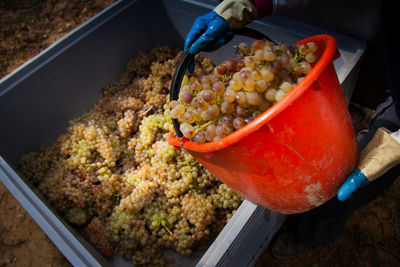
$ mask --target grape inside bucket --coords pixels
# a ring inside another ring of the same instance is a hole
[[[306,76],[284,98],[277,102],[253,120],[239,129],[218,140],[200,144],[178,136],[171,132],[168,139],[169,143],[177,147],[182,147],[190,153],[206,168],[245,199],[280,213],[290,214],[303,212],[319,206],[334,196],[342,183],[355,167],[358,157],[358,147],[349,112],[332,61],[339,56],[335,39],[328,35],[316,35],[298,42],[297,45],[313,42],[319,49],[314,53],[320,58]],[[174,83],[180,86],[183,76]],[[183,71],[178,68],[175,73]]]

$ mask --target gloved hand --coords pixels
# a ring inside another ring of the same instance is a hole
[[[230,29],[228,24],[226,20],[213,11],[208,13],[197,18],[194,23],[185,41],[185,45],[184,50],[186,51],[189,47],[189,52],[192,54],[196,54],[202,51],[212,51],[227,43],[233,38],[234,34]]]
[[[185,52],[189,49],[189,53],[194,55],[202,51],[212,51],[220,47],[228,42],[233,38],[234,34],[232,30],[242,28],[253,20],[257,18],[257,12],[256,8],[250,0],[224,0],[211,12],[197,18],[194,23],[186,39],[184,48]],[[191,63],[188,68],[189,72],[194,72],[194,63]]]
[[[227,43],[233,38],[234,34],[231,30],[226,20],[213,11],[208,13],[197,18],[194,23],[185,41],[184,52],[189,48],[189,53],[194,55],[202,51],[212,51]],[[194,70],[194,63],[189,65],[188,70],[191,74]]]
[[[346,180],[339,190],[337,194],[338,199],[343,202],[347,200],[352,194],[353,192],[362,186],[367,184],[370,182],[369,181],[364,174],[360,169],[356,169]]]

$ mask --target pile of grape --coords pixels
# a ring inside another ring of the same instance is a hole
[[[66,132],[59,137],[55,143],[48,147],[22,156],[20,163],[21,172],[30,180],[66,220],[75,225],[103,255],[111,258],[116,250],[136,266],[164,266],[171,262],[163,256],[163,248],[173,249],[184,255],[189,255],[193,250],[207,245],[209,238],[217,235],[243,200],[219,181],[190,155],[183,150],[177,150],[166,141],[172,126],[167,102],[172,76],[183,53],[166,47],[153,49],[149,54],[142,54],[128,64],[127,70],[118,81],[105,88],[96,105],[88,112],[71,122]],[[214,67],[208,59],[196,57],[196,73],[209,73]]]
[[[245,43],[240,43],[237,47],[237,54],[234,59],[226,61],[215,67],[211,73],[195,73],[189,77],[185,76],[180,89],[179,99],[169,103],[171,117],[178,120],[180,124],[180,130],[185,137],[199,143],[215,141],[228,135],[234,131],[238,130],[264,112],[272,105],[284,97],[311,71],[312,67],[318,60],[316,43],[310,42],[300,45],[293,45],[289,46],[282,43],[276,44],[269,41],[255,40],[250,47]]]

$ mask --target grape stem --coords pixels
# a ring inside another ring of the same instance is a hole
[[[301,60],[305,57],[300,54],[296,52],[295,56],[293,57],[297,60]],[[298,62],[298,65],[302,64],[300,63],[302,62]]]
[[[174,235],[173,234],[169,228],[168,227],[165,221],[162,221],[161,224],[166,230],[170,235]]]
[[[231,73],[228,72],[222,76],[222,78],[223,82],[227,82],[228,81],[232,78]]]
[[[113,199],[117,205],[119,204],[121,196],[120,195],[118,191],[113,194]]]
[[[238,49],[236,50],[244,56],[245,55],[245,51],[243,50],[238,46],[234,46],[235,49]]]
[[[218,95],[215,100],[216,101],[211,102],[211,104],[215,104],[220,105],[222,103],[222,99],[221,96]]]
[[[181,165],[186,166],[193,166],[197,165],[198,162],[195,160],[187,160],[189,161],[179,162],[178,161],[178,165],[183,166]]]
[[[277,53],[281,53],[282,52],[280,47],[282,43],[283,42],[279,42],[275,49],[275,50]]]
[[[194,127],[194,129],[196,134],[201,130],[205,128],[209,125],[216,122],[219,117],[218,118],[211,120],[208,122],[202,125],[198,125]]]
[[[144,113],[143,115],[147,115],[153,108],[154,107],[149,107]]]

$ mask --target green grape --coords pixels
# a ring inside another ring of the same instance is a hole
[[[205,90],[210,90],[211,88],[211,84],[209,83],[201,83],[202,89]]]
[[[179,102],[175,100],[173,100],[169,102],[169,107],[172,109],[176,107],[177,104],[178,106]]]
[[[316,62],[317,58],[316,54],[315,54],[311,52],[305,55],[305,59],[307,62],[311,64]]]
[[[225,101],[223,101],[221,105],[221,112],[225,114],[229,114],[233,113],[235,105],[231,102]]]
[[[290,82],[284,81],[284,83],[283,81],[279,87],[279,89],[286,93],[290,92],[293,88],[292,84]]]
[[[200,83],[196,80],[195,81],[191,83],[190,88],[192,92],[199,91],[203,90],[202,89],[202,87]]]
[[[228,72],[232,73],[236,71],[237,66],[236,62],[232,60],[227,60],[229,61],[225,61],[221,64],[224,64],[226,67]]]
[[[222,115],[224,116],[220,116],[222,117],[220,118],[218,123],[221,124],[223,124],[229,127],[232,126],[233,121],[233,117],[229,115]]]
[[[185,112],[185,108],[182,104],[178,104],[171,110],[170,114],[171,118],[175,119],[178,118],[179,115],[183,115]]]
[[[219,77],[220,77],[226,74],[227,70],[227,67],[224,65],[221,64],[219,65],[216,67],[215,67],[214,71],[214,75],[218,76]]]
[[[252,69],[255,67],[255,63],[253,58],[249,56],[245,56],[243,61],[246,67],[248,67]]]
[[[266,45],[266,43],[262,40],[258,39],[254,41],[253,42],[251,46],[253,51],[256,52],[259,50],[263,50]]]
[[[246,80],[249,80],[247,79],[251,78],[251,69],[245,68],[243,68],[240,72],[240,76],[239,76],[242,83],[244,84]]]
[[[199,109],[198,111],[196,108],[190,106],[190,107],[187,108],[187,112],[190,112],[194,118],[195,121],[197,121],[201,120],[200,115]]]
[[[241,42],[243,43],[239,43],[238,47],[239,51],[243,54],[247,54],[251,51],[250,50],[247,44],[247,43]]]
[[[185,110],[185,109],[184,105],[180,104],[178,104],[173,108],[178,111],[176,112],[180,115],[184,114]]]
[[[266,61],[272,62],[276,60],[277,56],[273,50],[271,49],[264,49],[264,51],[263,56]]]
[[[195,133],[193,126],[189,123],[185,122],[181,124],[180,125],[180,130],[184,136],[184,137],[189,138],[190,138],[194,137]]]
[[[286,93],[285,92],[281,90],[277,90],[276,94],[275,95],[275,99],[276,101],[280,101],[285,95],[286,97]]]
[[[183,118],[184,122],[190,123],[194,123],[196,121],[196,117],[194,113],[193,115],[193,112],[189,111],[187,111],[183,114]]]
[[[182,100],[186,103],[191,103],[191,102],[193,98],[193,94],[189,92],[185,92],[182,96]]]
[[[204,131],[202,131],[198,132],[193,138],[193,141],[197,143],[205,143],[206,141],[206,135]]]
[[[200,79],[201,84],[211,84],[211,80],[210,76],[207,75],[203,75]]]
[[[264,60],[264,51],[262,50],[256,50],[254,53],[254,60],[257,62],[259,62]]]
[[[262,112],[266,111],[266,110],[271,106],[269,102],[263,99],[262,98],[260,105],[259,103],[258,109]]]
[[[237,107],[236,105],[236,109],[235,111],[237,116],[243,117],[246,116],[247,112],[246,107],[243,107],[239,105]],[[247,104],[247,100],[246,98],[246,102]]]
[[[237,92],[236,94],[236,98],[235,96],[236,101],[239,105],[243,105],[247,104],[247,98],[245,93],[240,91],[241,92]]]
[[[302,70],[302,73],[306,75],[307,74],[312,70],[310,69],[312,69],[310,64],[308,62],[304,61],[303,61],[300,66]]]
[[[248,92],[252,92],[254,91],[256,87],[256,83],[254,79],[250,77],[248,79],[244,81],[243,85],[243,89]]]
[[[216,98],[216,93],[214,91],[210,90],[204,90],[202,95],[203,100],[207,102],[213,102]]]
[[[280,62],[276,61],[274,61],[270,63],[268,69],[271,71],[275,74],[276,74],[280,71],[281,67],[281,66]]]
[[[262,69],[260,72],[262,76],[262,79],[267,82],[267,83],[272,81],[275,77],[274,73],[269,70],[270,69]]]
[[[308,42],[307,45],[310,53],[315,53],[318,49],[318,45],[317,47],[316,43],[312,42]]]
[[[207,110],[202,110],[200,114],[201,120],[206,121],[208,121],[212,119],[212,117]]]
[[[224,99],[226,102],[230,102],[231,103],[235,101],[236,93],[234,90],[232,90],[230,86],[228,86],[224,94]]]
[[[229,134],[229,127],[227,125],[223,124],[218,124],[216,127],[216,136],[220,137],[221,138],[222,138]]]
[[[299,53],[304,56],[305,55],[310,52],[310,48],[309,48],[308,44],[301,44],[298,48]]]
[[[275,101],[275,96],[277,92],[277,90],[273,88],[271,88],[266,91],[264,96],[266,100],[271,101]]]
[[[220,109],[218,105],[214,104],[208,107],[206,111],[207,113],[211,118],[211,119],[217,117],[220,113]]]
[[[261,74],[258,70],[254,69],[253,71],[252,69],[251,76],[252,78],[257,81],[257,80],[261,80],[263,78]],[[258,51],[260,51],[259,49]]]
[[[223,94],[225,90],[225,86],[223,82],[221,81],[217,81],[215,82],[214,82],[212,86],[212,90],[218,95],[219,95]]]
[[[210,104],[205,101],[204,101],[200,94],[193,98],[191,105],[194,107],[199,108],[203,110],[205,110],[209,105]]]
[[[262,98],[261,94],[257,92],[246,92],[247,103],[251,104],[249,105],[257,106],[261,104]]]
[[[286,67],[289,63],[290,58],[285,54],[283,54],[279,56],[278,55],[277,59],[280,63],[282,67]]]
[[[260,93],[262,93],[266,91],[268,87],[268,85],[266,81],[264,80],[258,80],[257,79],[256,84],[255,90]]]
[[[230,88],[235,91],[239,91],[242,87],[243,86],[241,80],[239,79],[232,79],[231,81],[230,79],[229,86]]]
[[[216,126],[213,124],[211,124],[207,126],[206,131],[206,138],[208,141],[212,141],[213,139],[216,135]]]
[[[239,117],[238,117],[234,119],[233,122],[233,126],[235,129],[239,129],[243,127],[246,123],[247,122],[243,121],[245,120]]]

